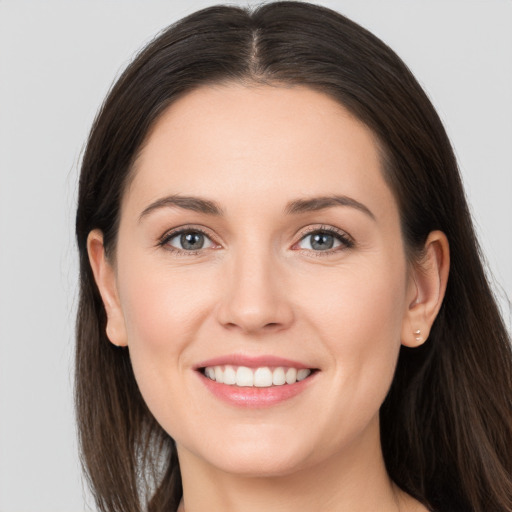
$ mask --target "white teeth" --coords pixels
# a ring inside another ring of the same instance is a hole
[[[236,385],[242,387],[252,387],[254,384],[254,375],[251,369],[246,367],[242,366],[237,369],[236,376]]]
[[[296,382],[297,372],[298,371],[294,368],[289,368],[286,373],[286,380],[287,384],[292,384]]]
[[[242,366],[236,367],[229,365],[221,366],[205,367],[204,372],[205,376],[212,380],[229,385],[235,385],[239,387],[262,387],[279,386],[287,384],[293,384],[306,378],[311,374],[311,369],[305,369],[287,368],[279,367],[272,369],[268,367],[260,367],[254,369]]]
[[[310,375],[311,371],[308,369],[301,369],[297,371],[297,381],[301,381],[303,380]]]
[[[286,382],[286,378],[285,373],[283,368],[280,367],[275,369],[272,375],[272,384],[277,386],[284,385]]]
[[[272,384],[273,376],[271,370],[266,367],[258,368],[254,373],[254,387],[270,387]]]
[[[215,371],[215,380],[220,383],[223,383],[224,381],[222,368],[218,366],[217,365],[214,369]]]
[[[228,365],[227,365],[224,370],[223,383],[225,384],[232,385],[236,384],[236,373],[233,367]]]

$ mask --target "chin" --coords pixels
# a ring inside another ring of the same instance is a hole
[[[210,449],[205,446],[195,452],[210,465],[227,473],[235,474],[248,477],[272,477],[285,476],[291,474],[317,462],[313,460],[311,455],[313,451],[306,447],[304,440],[288,435],[288,439],[284,441],[281,436],[265,436],[261,431],[259,435],[248,435],[243,439],[234,440],[228,436],[222,443],[209,443]],[[212,450],[211,446],[216,446]]]
[[[260,449],[257,453],[245,453],[241,455],[228,457],[223,457],[215,460],[212,458],[209,460],[210,464],[227,473],[236,474],[243,477],[260,478],[283,477],[294,473],[302,469],[307,465],[302,457],[286,457],[281,454],[277,457],[275,453],[264,453]]]

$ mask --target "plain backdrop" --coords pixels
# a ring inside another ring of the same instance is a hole
[[[217,3],[209,0],[169,1],[106,1],[0,0],[0,512],[81,512],[95,509],[81,478],[75,439],[72,394],[73,328],[76,301],[77,262],[73,229],[78,170],[83,144],[98,107],[111,84],[141,46],[163,27],[196,9]],[[512,297],[512,2],[508,0],[333,0],[318,2],[342,12],[374,32],[398,52],[422,83],[445,123],[456,150],[478,232],[496,282],[496,291],[510,329],[510,306],[506,296]]]

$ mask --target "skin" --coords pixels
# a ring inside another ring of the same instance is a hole
[[[392,380],[401,343],[412,347],[424,342],[439,309],[446,284],[449,263],[447,238],[440,232],[431,233],[426,244],[426,256],[419,265],[406,261],[396,202],[382,175],[378,149],[373,133],[331,98],[303,87],[291,88],[229,84],[195,90],[169,107],[152,130],[134,167],[134,176],[123,198],[115,261],[106,260],[100,231],[91,232],[88,242],[90,260],[108,315],[107,333],[113,344],[129,347],[135,375],[145,401],[163,428],[176,440],[184,484],[184,504],[187,512],[207,510],[238,511],[418,511],[426,509],[394,486],[386,474],[380,446],[378,413]],[[194,368],[199,362],[226,354],[271,355],[296,360],[318,370],[302,394],[269,408],[243,409],[219,400],[206,389]],[[285,207],[294,200],[335,195],[354,199],[372,214],[352,205],[333,205],[319,210],[288,214]],[[162,236],[183,225],[202,229],[208,236],[202,250],[177,253],[179,236],[160,244]],[[224,215],[213,215],[175,206],[148,207],[166,196],[198,196],[217,203]],[[308,232],[318,228],[335,229],[351,241],[348,245],[340,240],[330,251],[313,250]]]

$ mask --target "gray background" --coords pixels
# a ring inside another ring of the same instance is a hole
[[[218,2],[208,1],[47,1],[0,0],[0,512],[78,512],[95,508],[83,489],[74,437],[72,390],[73,330],[77,268],[73,229],[78,164],[86,136],[96,111],[113,80],[137,50],[160,29],[189,12]],[[510,307],[505,295],[512,296],[512,2],[508,0],[334,0],[318,2],[344,13],[377,34],[402,56],[430,95],[446,125],[457,153],[483,247],[497,283],[496,291],[510,329]]]

